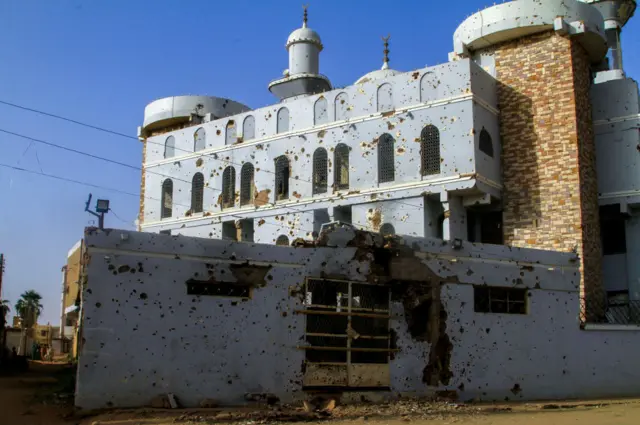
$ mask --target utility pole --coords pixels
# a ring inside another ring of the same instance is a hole
[[[0,363],[2,363],[3,359],[6,335],[5,331],[6,325],[6,319],[7,319],[5,315],[4,306],[0,304],[0,315],[3,315],[0,318]],[[0,302],[3,300],[2,293],[2,284],[5,266],[4,254],[0,252]]]
[[[104,230],[104,214],[110,210],[109,205],[109,200],[99,199],[96,201],[95,212],[92,210],[90,210],[90,203],[92,198],[92,194],[89,194],[89,196],[85,206],[85,211],[97,217],[99,221],[99,228]]]
[[[0,253],[0,297],[1,299],[2,289],[2,284],[4,271],[5,267],[5,263],[4,254],[2,253]]]

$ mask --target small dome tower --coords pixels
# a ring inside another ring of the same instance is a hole
[[[284,73],[284,78],[273,81],[269,85],[269,90],[282,100],[294,96],[315,94],[326,91],[331,89],[330,81],[324,76],[319,73],[319,55],[323,48],[320,36],[317,32],[307,27],[308,18],[307,7],[304,6],[303,24],[301,28],[294,30],[290,35],[285,46],[289,54],[289,67]]]
[[[363,83],[375,80],[382,79],[396,75],[400,73],[400,72],[389,68],[389,44],[390,34],[386,37],[381,37],[384,43],[383,58],[383,64],[380,70],[376,70],[368,73],[363,76],[357,80],[355,84],[363,84]]]
[[[636,0],[580,0],[586,3],[591,4],[601,13],[604,19],[605,28],[605,33],[607,37],[607,43],[609,48],[607,56],[610,70],[615,71],[619,71],[623,76],[622,53],[620,35],[622,29],[633,15],[636,8]]]

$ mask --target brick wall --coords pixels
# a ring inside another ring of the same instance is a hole
[[[583,48],[573,40],[548,32],[523,38],[494,47],[501,124],[504,195],[504,235],[506,244],[567,252],[575,248],[580,256],[583,275],[582,290],[601,291],[601,263],[594,139],[592,132],[589,96],[589,62]]]
[[[145,170],[146,158],[147,142],[146,137],[143,142],[142,163],[141,180],[140,193],[140,197],[138,222],[138,231],[142,231],[141,226],[143,222],[144,218],[145,186],[146,181],[145,174],[146,176]]]

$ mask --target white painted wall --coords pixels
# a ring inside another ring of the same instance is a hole
[[[76,404],[83,408],[145,405],[154,395],[173,392],[185,406],[194,406],[207,397],[228,404],[243,403],[245,392],[271,392],[285,402],[305,398],[301,385],[304,352],[295,347],[304,344],[305,317],[294,312],[303,307],[297,293],[308,276],[336,276],[355,281],[376,280],[371,270],[383,264],[364,248],[294,248],[112,230],[103,232],[88,230],[86,238],[90,259],[83,309],[84,340],[79,359]],[[391,389],[382,396],[395,397],[404,394],[430,394],[441,389],[458,390],[462,398],[488,400],[626,396],[639,395],[635,365],[640,348],[637,330],[619,331],[587,331],[579,329],[578,263],[571,254],[468,243],[456,251],[441,240],[403,237],[398,256],[426,265],[434,277],[421,283],[445,282],[440,293],[446,316],[446,332],[453,346],[450,365],[453,377],[447,386],[429,387],[421,381],[431,346],[412,337],[405,320],[407,306],[395,300],[391,306],[399,351],[391,362]],[[249,300],[208,296],[191,296],[186,293],[186,280],[214,278],[218,281],[234,281],[232,264],[268,264],[272,266]],[[529,288],[528,315],[474,313],[473,284]],[[416,279],[415,270],[400,266],[390,268],[392,279]],[[329,237],[329,244],[354,238],[348,232]]]

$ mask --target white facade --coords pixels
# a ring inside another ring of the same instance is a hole
[[[287,101],[280,104],[235,115],[147,138],[146,143],[144,218],[140,229],[154,232],[170,230],[174,234],[218,238],[223,237],[223,224],[249,219],[253,224],[253,236],[245,239],[263,243],[274,243],[279,236],[310,238],[322,223],[333,220],[351,222],[359,228],[376,231],[384,224],[391,224],[397,233],[419,236],[441,236],[443,205],[450,198],[458,198],[459,204],[490,203],[492,198],[500,197],[500,148],[496,105],[495,80],[471,60],[462,60]],[[276,157],[285,156],[289,163],[288,196],[276,200]],[[202,211],[192,206],[192,183],[196,173],[201,173],[204,181]],[[234,203],[223,208],[222,188],[230,187],[223,177],[227,167],[233,167]],[[163,182],[172,180],[171,216],[162,217]],[[336,171],[336,149],[341,143],[348,148],[348,173]],[[326,160],[316,162],[316,175],[324,172],[326,189],[314,190],[314,156],[326,154]],[[479,149],[480,134],[484,130],[490,137],[492,156]],[[387,156],[381,155],[379,139],[386,134],[393,139]],[[253,184],[244,185],[242,169],[250,163],[254,170]],[[428,125],[431,137],[440,137],[432,148],[422,142],[421,134]],[[174,156],[165,157],[166,142],[174,144]],[[425,146],[425,169],[422,173],[421,155]],[[202,140],[201,149],[194,152],[196,140]],[[391,168],[392,177],[381,176],[380,172],[388,173]]]

